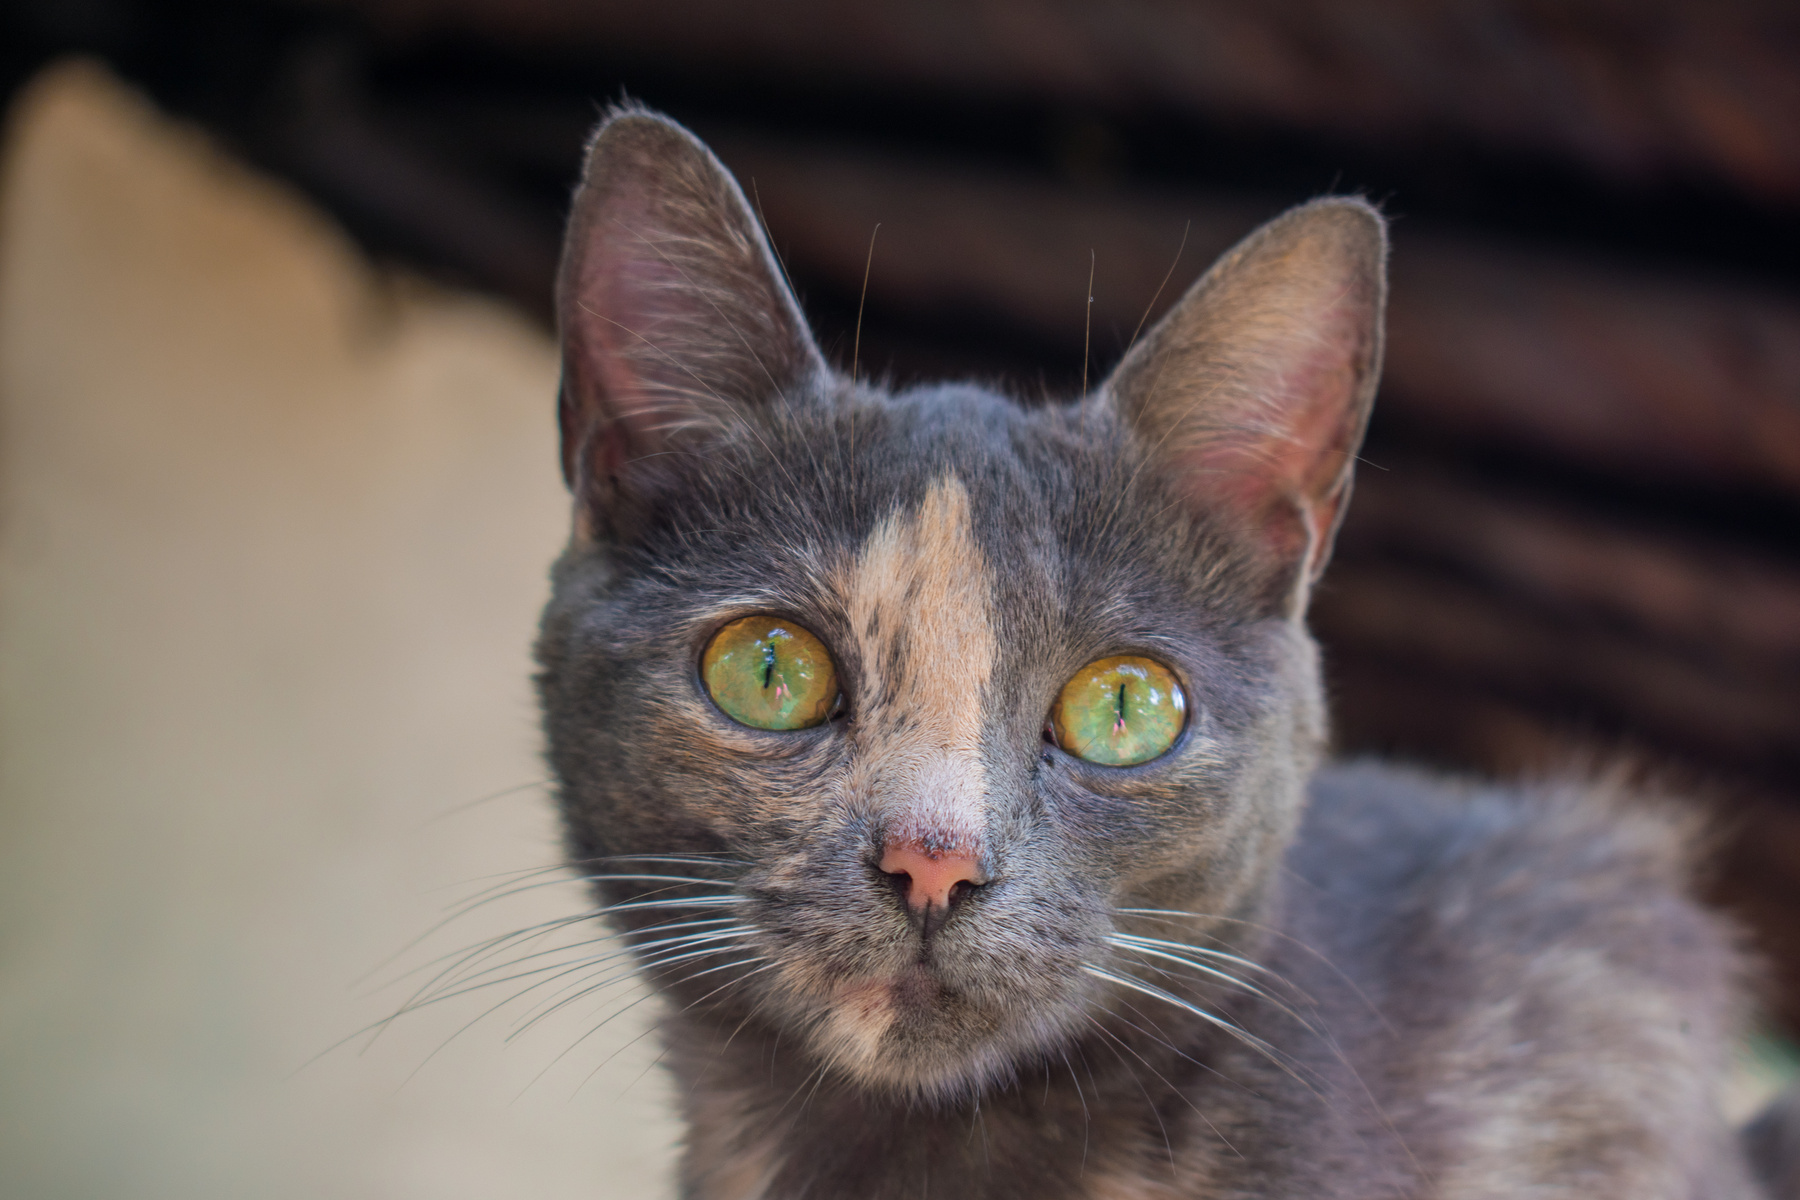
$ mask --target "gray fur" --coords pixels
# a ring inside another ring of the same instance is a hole
[[[683,1189],[691,1197],[1748,1197],[1755,1194],[1715,1096],[1737,1001],[1730,931],[1684,898],[1688,871],[1679,824],[1601,788],[1484,789],[1368,765],[1316,770],[1326,737],[1316,648],[1302,625],[1305,594],[1329,550],[1379,363],[1382,224],[1360,201],[1324,201],[1290,215],[1208,276],[1093,398],[1035,409],[966,384],[888,393],[825,371],[730,179],[698,143],[658,117],[630,111],[601,130],[576,204],[564,274],[565,428],[578,514],[538,642],[545,723],[571,850],[669,1002],[664,1037],[690,1124]],[[978,686],[979,839],[989,882],[925,938],[875,866],[884,833],[931,798],[908,795],[896,763],[920,748],[920,671],[936,689]],[[752,611],[797,619],[833,649],[848,703],[838,720],[781,734],[736,726],[708,701],[695,665],[713,630]],[[1118,652],[1148,654],[1174,669],[1190,693],[1190,723],[1172,752],[1134,768],[1092,766],[1044,741],[1044,717],[1063,682],[1087,661]],[[678,244],[696,288],[686,307],[654,267],[656,321],[675,332],[654,361],[610,361],[594,327],[634,329],[643,299],[618,246]],[[991,653],[980,673],[923,645],[922,590],[952,576]],[[935,520],[939,557],[865,595],[870,547]],[[842,989],[869,978],[900,979],[878,1038],[848,1038]],[[1322,345],[1342,359],[1329,411],[1314,392],[1273,403],[1296,360]],[[665,962],[649,947],[675,912],[718,916],[716,940]],[[646,858],[673,855],[691,885],[628,878]],[[648,204],[674,190],[704,203]]]

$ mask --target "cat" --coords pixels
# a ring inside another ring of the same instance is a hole
[[[1743,972],[1732,929],[1685,898],[1692,832],[1680,819],[1603,786],[1487,787],[1370,763],[1323,766],[1327,712],[1305,609],[1341,522],[1380,370],[1387,242],[1381,215],[1358,198],[1322,198],[1280,215],[1221,258],[1088,396],[1031,406],[971,383],[889,390],[827,366],[757,219],[727,170],[678,124],[623,106],[594,135],[572,208],[556,297],[564,356],[559,418],[574,521],[537,642],[541,703],[570,855],[667,1005],[661,1032],[688,1128],[679,1184],[695,1200],[804,1197],[1751,1197],[1763,1194],[1716,1102]]]

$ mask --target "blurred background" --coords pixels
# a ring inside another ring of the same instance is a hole
[[[1069,394],[1081,379],[1089,265],[1095,371],[1111,365],[1147,310],[1165,308],[1217,253],[1284,206],[1327,191],[1361,192],[1394,217],[1393,294],[1386,378],[1336,561],[1316,601],[1341,748],[1508,776],[1613,761],[1715,813],[1721,842],[1708,894],[1744,918],[1770,971],[1763,1001],[1777,1026],[1800,1029],[1800,9],[1782,0],[1216,0],[812,2],[765,6],[709,0],[12,0],[0,22],[0,82],[13,98],[50,63],[85,55],[240,161],[305,197],[386,273],[497,301],[483,317],[540,346],[562,220],[584,137],[605,102],[628,96],[670,113],[708,140],[754,196],[828,352],[847,365],[867,261],[861,364],[898,380],[972,373],[1026,398]],[[549,383],[518,420],[551,425]],[[530,740],[523,684],[510,717]]]

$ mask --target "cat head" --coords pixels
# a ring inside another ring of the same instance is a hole
[[[576,514],[539,639],[540,689],[570,850],[677,1009],[780,1034],[780,1045],[854,1086],[918,1098],[956,1097],[1050,1055],[1154,977],[1123,941],[1181,912],[1179,941],[1238,936],[1263,908],[1325,735],[1315,647],[1302,625],[1307,597],[1329,554],[1379,374],[1386,237],[1380,216],[1357,199],[1321,199],[1273,220],[1220,260],[1088,397],[1031,407],[972,384],[885,391],[827,367],[757,221],[730,175],[692,135],[653,113],[614,113],[594,138],[571,217],[560,279],[563,467]],[[1192,1004],[1212,985],[1198,978],[1179,994]]]

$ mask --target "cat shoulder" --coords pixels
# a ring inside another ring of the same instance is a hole
[[[1295,887],[1370,917],[1365,936],[1377,940],[1451,939],[1488,957],[1539,956],[1547,950],[1581,943],[1607,948],[1619,963],[1633,962],[1656,975],[1710,978],[1736,945],[1726,922],[1696,905],[1691,895],[1714,838],[1695,807],[1626,786],[1616,774],[1502,786],[1365,760],[1332,765],[1318,772],[1312,783],[1309,809],[1288,863]]]
[[[1420,1110],[1404,1120],[1442,1128],[1437,1142],[1457,1149],[1436,1166],[1449,1194],[1520,1194],[1551,1180],[1606,1179],[1596,1195],[1753,1194],[1739,1167],[1717,1101],[1746,972],[1736,933],[1725,918],[1700,906],[1690,893],[1710,837],[1691,811],[1605,779],[1497,787],[1369,763],[1351,763],[1318,773],[1302,832],[1288,858],[1289,929],[1348,974],[1391,1031],[1349,1051],[1390,1112]]]

